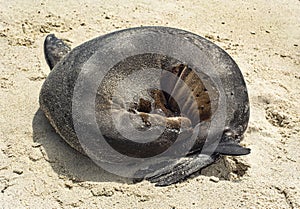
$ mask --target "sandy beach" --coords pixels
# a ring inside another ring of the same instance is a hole
[[[293,0],[271,1],[256,0],[250,1],[207,1],[185,0],[180,1],[148,0],[129,1],[121,0],[98,1],[94,0],[80,1],[68,0],[62,1],[52,0],[34,1],[26,0],[0,1],[0,99],[0,208],[168,208],[172,209],[195,208],[300,208],[300,17],[300,1]],[[52,33],[65,40],[73,48],[88,40],[107,33],[126,28],[151,25],[166,26],[184,29],[205,37],[225,50],[236,62],[242,71],[249,91],[251,116],[248,128],[242,144],[252,149],[250,155],[239,157],[226,157],[202,171],[202,175],[198,175],[183,182],[166,187],[157,187],[146,181],[134,184],[129,180],[109,173],[97,166],[89,159],[68,146],[55,132],[39,108],[38,98],[41,87],[50,71],[44,58],[43,43],[47,34]]]

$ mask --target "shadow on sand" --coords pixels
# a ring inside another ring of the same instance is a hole
[[[43,113],[39,108],[35,115],[32,123],[33,131],[33,141],[42,145],[42,149],[46,152],[46,159],[51,165],[53,169],[58,175],[62,175],[67,177],[74,181],[82,181],[105,182],[122,182],[130,184],[133,182],[130,179],[124,178],[110,173],[98,166],[90,159],[72,148],[56,133]]]

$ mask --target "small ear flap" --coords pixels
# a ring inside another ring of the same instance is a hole
[[[248,148],[243,147],[236,143],[230,142],[221,142],[216,149],[215,152],[224,155],[230,155],[234,156],[245,155],[249,154],[252,151]]]

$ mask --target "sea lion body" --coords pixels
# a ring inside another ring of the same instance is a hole
[[[110,161],[114,164],[119,162],[112,152],[108,152],[104,145],[99,142],[98,128],[103,138],[114,150],[129,157],[142,159],[154,157],[163,154],[177,160],[182,157],[187,156],[184,168],[190,171],[183,175],[174,172],[165,179],[168,166],[162,167],[158,166],[161,175],[155,174],[154,178],[143,176],[160,185],[166,185],[180,181],[196,171],[214,162],[220,154],[231,155],[242,155],[247,154],[251,151],[238,145],[246,130],[249,118],[249,101],[246,85],[242,75],[237,65],[228,54],[214,44],[199,36],[183,30],[163,27],[144,27],[123,30],[99,37],[86,42],[70,51],[64,45],[61,51],[52,46],[60,41],[53,35],[48,36],[45,41],[45,54],[47,62],[52,69],[43,86],[40,95],[40,106],[54,128],[67,143],[80,152],[89,156],[96,161]],[[210,137],[213,145],[216,137],[218,144],[211,149],[203,150],[204,145]],[[169,151],[168,148],[176,145],[176,151]],[[177,164],[174,159],[171,164]],[[195,140],[190,142],[191,137]]]

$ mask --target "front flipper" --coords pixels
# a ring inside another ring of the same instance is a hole
[[[220,154],[225,155],[237,156],[250,154],[250,149],[248,148],[243,147],[238,144],[237,143],[228,141],[229,142],[221,142],[216,149],[215,152]]]
[[[143,178],[153,183],[157,186],[167,186],[184,180],[191,175],[204,168],[216,161],[218,157],[218,155],[211,156],[203,154],[195,154],[190,156],[175,160],[169,160],[169,162],[164,163],[160,163],[156,165],[153,165],[146,170],[140,170],[136,172],[140,175],[143,171],[144,172],[150,173]],[[153,168],[157,168],[157,170],[153,170]]]

